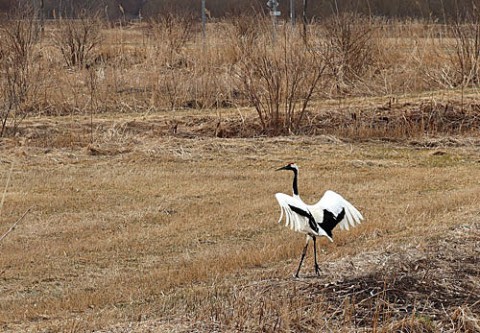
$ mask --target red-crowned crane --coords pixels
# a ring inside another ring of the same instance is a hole
[[[276,193],[275,196],[281,208],[280,223],[285,213],[286,226],[289,226],[292,230],[303,233],[307,235],[306,242],[295,277],[298,277],[307,249],[310,240],[313,239],[314,249],[314,261],[315,273],[319,276],[319,267],[317,262],[316,237],[326,237],[333,243],[332,232],[335,226],[339,225],[341,229],[348,230],[350,226],[354,226],[361,223],[363,216],[354,206],[337,193],[329,190],[325,192],[322,198],[315,205],[308,205],[303,202],[299,195],[298,188],[298,175],[299,171],[298,166],[294,163],[290,163],[276,170],[288,170],[293,171],[294,175],[293,182],[293,196],[281,193]]]

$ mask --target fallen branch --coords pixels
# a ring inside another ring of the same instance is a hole
[[[0,242],[10,233],[14,230],[16,226],[26,215],[31,209],[31,206],[30,208],[26,210],[22,216],[11,226],[7,232],[0,237]]]

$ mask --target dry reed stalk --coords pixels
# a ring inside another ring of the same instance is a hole
[[[13,170],[13,168],[14,164],[12,162],[11,165],[9,172],[8,172],[4,190],[0,202],[0,217],[1,217],[5,199],[6,197],[8,188]]]
[[[21,222],[23,219],[32,208],[29,208],[23,213],[21,217],[17,219],[15,223],[1,236],[0,237],[0,242],[4,240],[3,239],[15,229],[19,222]]]
[[[14,164],[15,163],[11,162],[11,166],[9,171],[7,177],[4,190],[0,202],[0,217],[2,216],[2,212],[8,188],[13,170]],[[26,215],[32,208],[28,208],[19,219],[17,219],[15,223],[1,236],[0,237],[0,242],[10,233],[14,230],[17,225]]]

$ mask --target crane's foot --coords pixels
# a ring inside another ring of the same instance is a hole
[[[320,274],[320,269],[317,263],[315,266],[315,273],[318,277]]]

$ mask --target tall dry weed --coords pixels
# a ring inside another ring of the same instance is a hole
[[[311,106],[334,99],[343,111],[342,103],[358,103],[352,97],[377,97],[392,102],[401,98],[429,92],[433,97],[438,89],[454,89],[477,86],[477,52],[475,27],[462,25],[456,42],[452,28],[412,21],[381,21],[350,14],[340,14],[325,22],[310,23],[307,43],[302,37],[301,26],[277,24],[275,43],[272,42],[273,28],[270,18],[259,16],[240,17],[208,24],[205,38],[201,33],[200,24],[191,17],[164,16],[152,21],[114,27],[109,27],[95,17],[85,17],[78,20],[47,22],[39,56],[34,63],[40,70],[27,84],[33,87],[40,84],[46,88],[42,93],[42,107],[32,108],[44,114],[58,115],[73,114],[93,114],[101,112],[153,112],[165,110],[194,109],[218,109],[219,123],[223,108],[250,107],[256,110],[256,120],[240,126],[251,126],[250,130],[241,132],[271,135],[298,133],[316,133],[311,126],[319,116]],[[32,101],[34,89],[22,89],[17,93]],[[6,39],[2,38],[2,53],[6,54],[4,43]],[[37,79],[47,75],[48,80],[43,82]],[[7,66],[10,70],[22,66]],[[409,133],[405,128],[397,133]],[[33,110],[26,107],[18,107],[23,110]]]
[[[374,34],[376,26],[371,18],[366,18],[353,13],[341,13],[333,16],[324,23],[325,35],[326,42],[320,46],[324,51],[327,65],[335,83],[336,93],[342,94],[348,91],[357,81],[363,81],[364,75],[376,64],[377,48],[378,41]]]
[[[149,36],[151,41],[155,46],[157,50],[159,58],[156,59],[167,67],[171,67],[173,68],[185,65],[182,58],[184,55],[187,43],[191,43],[193,39],[195,31],[195,19],[191,16],[178,16],[171,14],[167,14],[156,19],[153,19],[149,21],[145,31]]]
[[[155,19],[150,20],[144,30],[149,41],[154,47],[153,58],[146,61],[156,70],[152,77],[153,81],[153,93],[157,102],[162,103],[162,99],[166,101],[166,105],[160,103],[159,107],[166,107],[172,111],[185,106],[195,108],[201,107],[202,103],[197,99],[191,97],[191,84],[196,81],[191,79],[196,77],[195,66],[198,45],[194,42],[195,36],[195,22],[193,16],[177,16],[173,14],[168,14]]]
[[[376,80],[375,73],[380,73],[379,69],[384,68],[384,65],[378,63],[384,63],[383,55],[379,47],[379,39],[376,33],[379,28],[379,23],[371,18],[364,17],[354,13],[341,13],[328,18],[321,26],[321,36],[316,41],[319,49],[321,49],[327,65],[329,74],[331,78],[331,83],[328,92],[334,96],[341,96],[368,93],[368,87],[376,85],[372,81]]]

